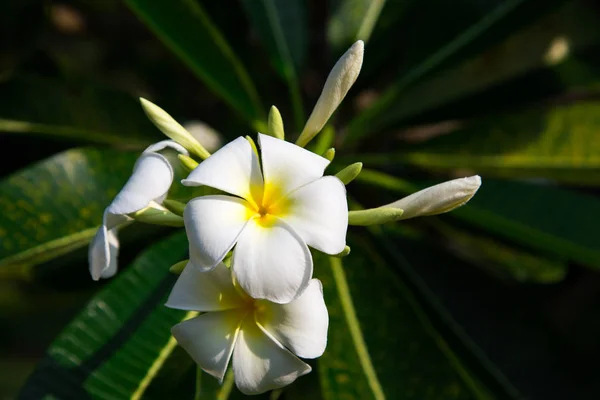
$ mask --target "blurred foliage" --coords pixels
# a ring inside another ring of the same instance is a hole
[[[265,129],[267,108],[273,103],[281,110],[289,140],[297,136],[336,58],[357,38],[366,42],[363,72],[330,124],[311,146],[318,152],[337,147],[332,172],[361,160],[366,168],[347,189],[358,205],[379,206],[433,183],[468,174],[481,174],[484,185],[468,205],[444,216],[405,221],[372,229],[353,229],[348,238],[353,253],[340,261],[315,254],[315,275],[322,280],[331,317],[328,348],[323,357],[310,363],[315,371],[286,388],[258,398],[370,399],[591,399],[600,397],[594,366],[600,354],[600,243],[595,229],[600,218],[600,148],[596,138],[600,122],[600,7],[592,0],[423,0],[241,1],[228,3],[191,0],[64,0],[11,0],[0,3],[0,178],[0,324],[0,397],[25,399],[148,398],[239,398],[229,376],[222,387],[207,375],[197,376],[191,361],[169,335],[169,327],[187,315],[161,306],[174,279],[167,267],[187,257],[185,236],[170,229],[151,229],[135,224],[122,231],[121,273],[109,281],[93,284],[87,273],[86,246],[101,221],[102,211],[126,180],[141,148],[162,138],[137,105],[136,97],[144,96],[159,104],[180,122],[204,121],[229,139]],[[192,194],[179,187],[170,196],[184,201]]]

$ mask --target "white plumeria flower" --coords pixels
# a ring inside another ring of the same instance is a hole
[[[474,176],[456,179],[441,183],[424,189],[392,203],[383,206],[380,208],[398,208],[404,211],[399,219],[407,219],[422,216],[429,216],[448,212],[465,204],[475,195],[481,184],[481,178],[477,175]]]
[[[335,176],[323,176],[328,160],[293,144],[259,133],[258,138],[261,151],[262,171],[258,156],[249,141],[241,137],[229,143],[200,164],[182,184],[190,186],[206,185],[234,195],[212,195],[195,198],[187,204],[184,214],[185,225],[190,245],[190,262],[202,271],[208,271],[215,267],[235,245],[232,270],[239,284],[252,298],[266,299],[278,303],[287,303],[300,295],[312,277],[313,261],[307,245],[328,254],[338,254],[344,250],[348,219],[348,212],[345,185]]]
[[[235,381],[239,390],[245,394],[257,394],[288,385],[298,377],[310,372],[312,368],[293,354],[303,358],[316,358],[322,355],[327,345],[328,313],[324,302],[320,280],[312,279],[300,297],[287,304],[278,304],[263,300],[252,299],[233,283],[231,272],[223,263],[219,263],[211,272],[201,272],[191,264],[187,265],[172,290],[166,306],[177,309],[205,312],[198,316],[180,323],[172,328],[172,333],[178,342],[204,371],[222,381],[231,358]]]
[[[168,140],[159,142],[148,147],[136,162],[132,175],[113,201],[104,211],[102,225],[90,244],[88,256],[90,273],[94,280],[112,277],[117,271],[117,260],[119,245],[117,234],[118,227],[133,219],[127,215],[153,205],[158,208],[160,204],[165,198],[174,178],[173,168],[165,156],[157,152],[170,148],[182,154],[188,155],[187,150],[173,141]]]

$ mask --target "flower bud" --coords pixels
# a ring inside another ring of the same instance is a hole
[[[334,159],[335,155],[335,148],[330,148],[324,152],[322,156],[331,162]]]
[[[396,208],[385,208],[381,207],[378,208],[354,211],[349,211],[348,216],[348,224],[351,225],[366,226],[386,223],[400,220],[403,213],[403,210]]]
[[[362,169],[363,164],[361,162],[357,162],[346,167],[335,175],[346,185],[353,181],[360,173]]]
[[[189,262],[189,260],[183,260],[171,266],[169,269],[170,272],[177,275],[181,275],[182,272]]]
[[[268,135],[284,140],[285,137],[283,121],[280,113],[276,106],[272,106],[269,113],[268,118]]]
[[[183,154],[179,154],[178,157],[179,160],[183,166],[185,168],[190,172],[194,170],[199,164],[199,163],[190,157]]]
[[[327,79],[322,92],[300,136],[296,142],[297,145],[303,147],[322,129],[356,80],[362,67],[364,48],[364,42],[360,39],[350,47],[338,61],[331,71]]]
[[[181,145],[191,153],[203,159],[209,158],[210,154],[185,128],[176,121],[165,111],[156,105],[145,99],[141,98],[140,99],[141,104],[147,116],[165,135]]]
[[[427,216],[445,213],[463,205],[471,199],[481,185],[481,179],[478,175],[469,177],[452,180],[433,186],[429,187],[390,204],[381,207],[384,208],[398,208],[404,210],[404,213],[400,219],[407,219],[422,216]]]
[[[146,223],[151,224],[175,227],[184,227],[184,222],[183,218],[177,215],[166,209],[161,209],[150,206],[134,213],[128,215],[137,221]]]

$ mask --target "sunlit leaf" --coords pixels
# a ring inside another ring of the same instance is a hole
[[[0,268],[8,267],[21,271],[27,277],[29,267],[44,262],[87,244],[95,234],[98,226],[101,222],[103,211],[130,176],[137,154],[107,150],[85,149],[75,149],[64,152],[16,173],[0,182],[0,207],[4,210],[0,219]]]

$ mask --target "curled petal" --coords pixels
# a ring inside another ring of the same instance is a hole
[[[337,254],[344,250],[348,221],[348,209],[345,186],[338,178],[331,176],[326,176],[304,186],[288,195],[289,207],[288,213],[281,218],[291,225],[309,246],[328,254]]]
[[[258,133],[258,139],[260,144],[265,185],[265,191],[267,194],[270,188],[274,190],[273,197],[268,201],[275,201],[278,197],[283,196],[298,188],[323,176],[324,171],[329,163],[329,160],[293,144],[270,136]]]
[[[312,276],[313,267],[312,258],[307,246],[299,235],[285,222],[272,217],[267,222],[257,218],[250,220],[239,237],[234,251],[232,269],[239,285],[252,297],[258,299],[265,299],[277,303],[287,303],[298,297],[306,287]]]
[[[172,140],[164,140],[151,145],[144,150],[143,154],[150,153],[154,153],[159,152],[168,148],[172,149],[176,151],[181,154],[189,155],[188,151],[181,145],[176,142]]]
[[[190,260],[193,265],[202,270],[209,270],[215,267],[225,256],[231,250],[251,215],[248,212],[248,204],[245,200],[230,196],[220,195],[209,195],[196,198],[190,201],[184,209],[184,219],[186,231],[190,245]]]
[[[322,355],[327,345],[328,313],[324,301],[321,282],[313,278],[306,289],[299,298],[287,304],[277,304],[264,301],[260,304],[264,307],[262,313],[258,314],[257,321],[267,331],[273,335],[278,341],[300,357],[305,358],[315,358]]]
[[[262,187],[263,181],[257,154],[253,150],[250,144],[245,138],[240,137],[220,149],[204,161],[190,173],[187,179],[183,180],[182,183],[187,186],[195,186],[206,185],[241,197],[250,200],[254,192],[262,192]]]
[[[222,381],[228,365],[245,312],[238,310],[223,311],[203,314],[194,318],[184,321],[174,326],[171,331],[177,341],[200,367],[204,371]]]
[[[243,307],[244,301],[238,293],[233,284],[231,272],[223,263],[219,263],[212,271],[206,272],[202,272],[189,263],[188,263],[175,284],[167,301],[166,306],[171,308],[195,311],[218,311]]]
[[[236,385],[241,392],[248,395],[264,393],[269,390],[283,387],[292,383],[298,377],[310,372],[312,368],[292,354],[266,332],[258,327],[251,319],[247,317],[238,336],[233,355],[233,368]]]
[[[173,170],[167,159],[163,156],[157,153],[149,152],[142,155],[137,161],[131,176],[125,185],[107,209],[108,213],[121,215],[133,213],[140,210],[148,206],[151,202],[164,196],[168,191],[173,180]]]
[[[89,247],[88,254],[89,268],[92,279],[97,281],[101,278],[108,278],[114,276],[117,271],[117,260],[119,248],[119,243],[117,235],[117,228],[109,229],[104,225],[99,228]]]

